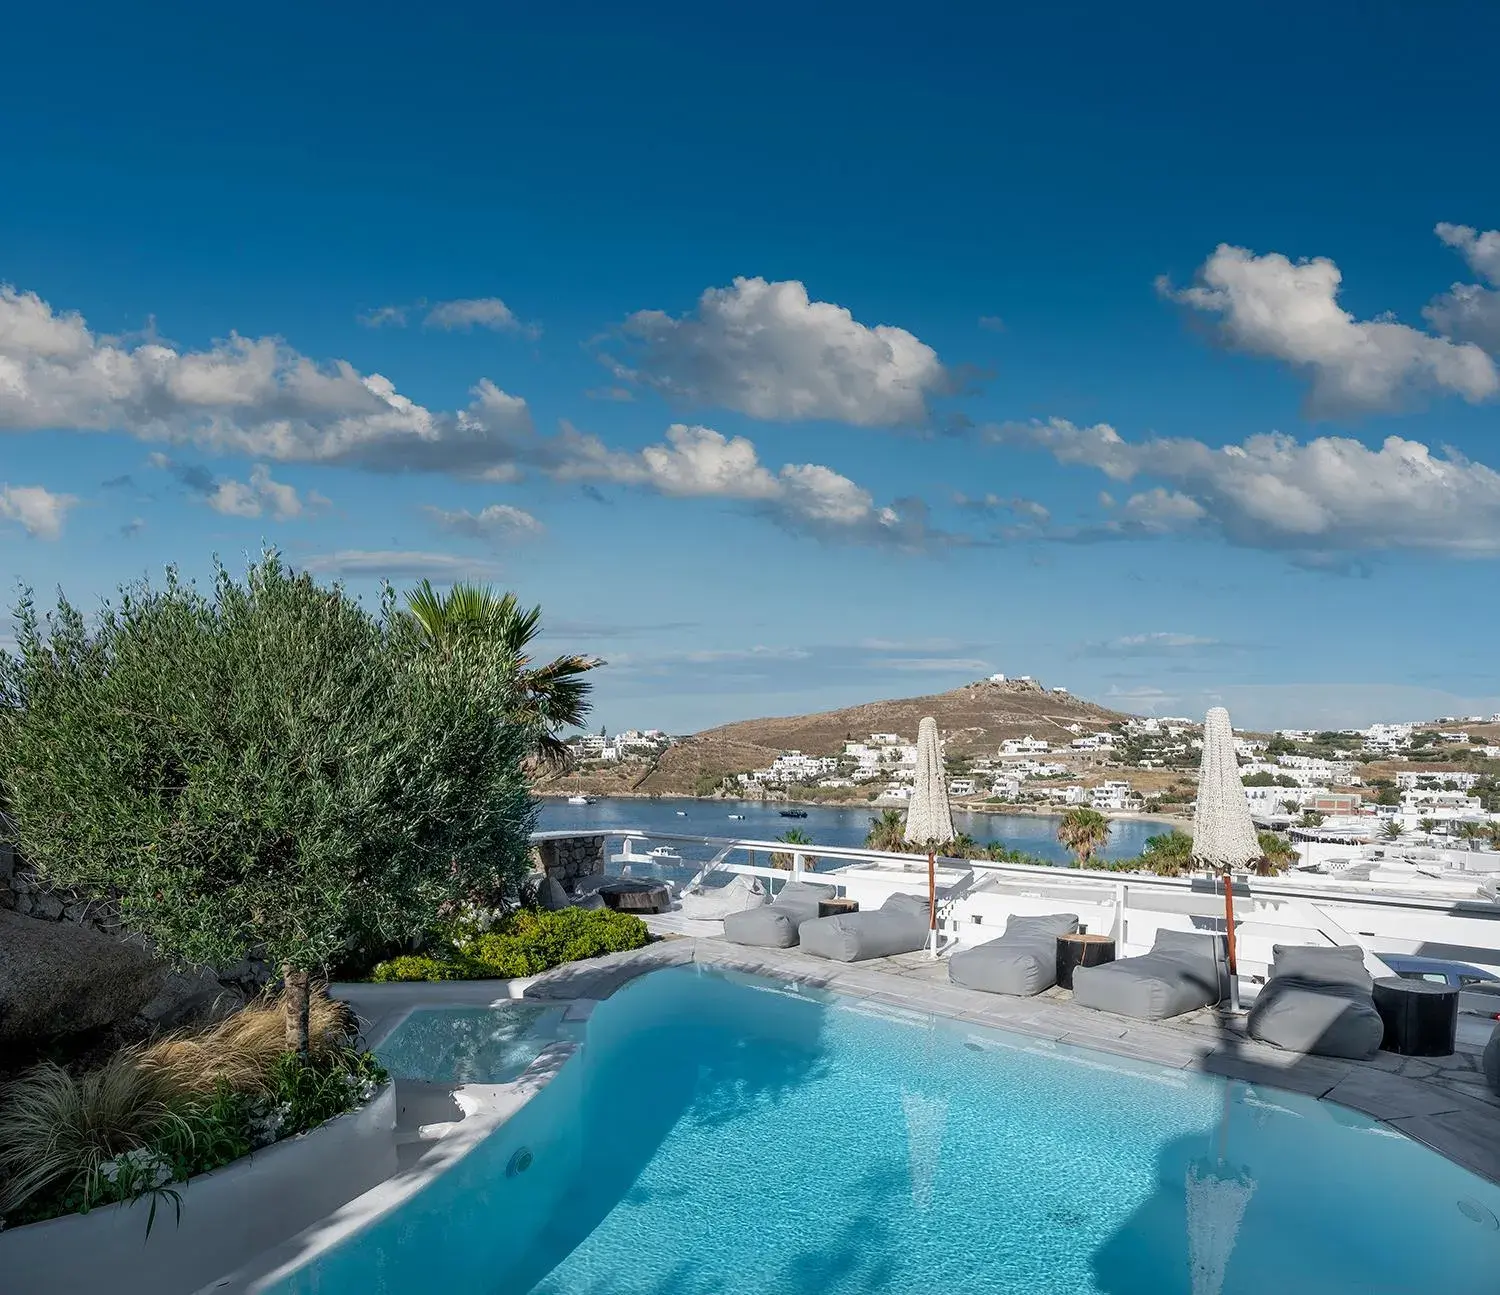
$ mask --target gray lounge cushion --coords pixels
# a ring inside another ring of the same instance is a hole
[[[1079,1004],[1107,1012],[1149,1020],[1164,1019],[1223,1001],[1229,988],[1225,937],[1214,932],[1188,932],[1160,929],[1150,953],[1095,967],[1079,967],[1074,974],[1074,998]]]
[[[948,961],[949,978],[953,983],[989,992],[1031,997],[1055,984],[1057,936],[1077,932],[1079,922],[1076,914],[1051,914],[1030,916],[1012,915],[999,938],[953,954]]]
[[[894,893],[877,909],[813,919],[803,923],[799,934],[802,950],[821,957],[847,962],[917,951],[927,943],[929,932],[929,906],[926,898]]]
[[[1291,1051],[1355,1059],[1371,1058],[1378,1051],[1383,1035],[1383,1024],[1372,1000],[1372,979],[1364,965],[1364,952],[1357,946],[1321,947],[1276,945],[1273,949],[1272,975],[1247,1014],[1247,1029],[1251,1037]]]
[[[817,917],[817,907],[820,900],[832,898],[836,893],[835,887],[806,883],[788,882],[771,904],[731,914],[724,918],[724,937],[732,942],[759,947],[792,947],[798,943],[798,929],[801,924]]]

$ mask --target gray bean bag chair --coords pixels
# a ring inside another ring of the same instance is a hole
[[[1372,979],[1365,966],[1363,950],[1357,946],[1319,947],[1275,945],[1271,975],[1247,1015],[1247,1030],[1251,1037],[1291,1051],[1352,1059],[1366,1059],[1378,1052],[1383,1036],[1383,1023],[1372,1001]]]
[[[1219,933],[1160,929],[1149,954],[1094,967],[1079,967],[1074,974],[1074,999],[1079,1004],[1099,1010],[1149,1020],[1161,1020],[1223,1001],[1229,988],[1226,941]]]
[[[838,961],[850,962],[917,951],[928,943],[930,910],[926,897],[897,893],[888,897],[879,909],[840,914],[804,922],[800,930],[801,947],[805,952]]]
[[[683,916],[695,920],[722,920],[736,913],[763,906],[769,902],[768,890],[757,877],[738,875],[723,886],[685,889],[680,898],[680,911]]]
[[[1009,918],[1003,934],[999,938],[954,953],[948,960],[948,975],[953,983],[987,992],[1024,996],[1034,995],[1054,985],[1056,977],[1057,936],[1078,932],[1079,918],[1074,914],[1052,914],[1035,916],[1014,915]]]
[[[745,945],[780,948],[791,947],[798,943],[798,929],[803,923],[818,918],[818,901],[835,897],[836,887],[802,882],[788,882],[772,903],[735,913],[724,918],[724,936],[729,941]]]

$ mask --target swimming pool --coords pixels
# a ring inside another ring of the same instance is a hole
[[[582,1036],[583,1024],[565,1021],[565,1008],[517,1002],[490,1007],[447,1007],[414,1009],[374,1050],[381,1063],[396,1078],[459,1083],[501,1083],[518,1077],[551,1041]]]
[[[396,1210],[269,1288],[279,1295],[647,1295],[1009,1293],[1020,1295],[1281,1295],[1398,1292],[1493,1295],[1500,1266],[1500,1189],[1357,1113],[1296,1095],[1165,1069],[992,1031],[885,1013],[872,1004],[691,966],[652,971],[595,1009],[581,1051],[542,1093],[475,1151]]]

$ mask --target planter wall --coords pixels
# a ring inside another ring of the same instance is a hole
[[[177,1187],[182,1197],[180,1224],[169,1201],[160,1204],[149,1239],[145,1234],[150,1201],[110,1206],[0,1232],[0,1288],[8,1295],[57,1295],[61,1292],[107,1291],[112,1295],[187,1295],[319,1220],[396,1172],[394,1091],[388,1084],[364,1107]]]

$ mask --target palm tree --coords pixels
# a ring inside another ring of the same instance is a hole
[[[978,857],[983,853],[983,846],[968,833],[960,832],[951,841],[941,846],[938,853],[948,857],[967,859]]]
[[[1300,808],[1300,802],[1294,799],[1281,800],[1281,806],[1287,813],[1292,814],[1299,812]]]
[[[1324,815],[1318,811],[1308,810],[1303,813],[1300,820],[1300,826],[1307,827],[1316,827],[1321,825],[1325,820]]]
[[[905,831],[905,819],[900,810],[887,809],[877,817],[871,819],[871,827],[867,835],[865,844],[868,849],[886,852],[906,852]]]
[[[581,727],[590,707],[591,682],[581,676],[604,663],[601,659],[573,654],[560,656],[544,665],[532,666],[528,648],[540,632],[541,606],[523,609],[512,591],[498,596],[490,587],[456,582],[446,594],[438,593],[427,579],[408,592],[400,623],[428,650],[450,654],[462,641],[475,642],[494,647],[508,658],[516,693],[512,718],[534,730],[537,753],[555,763],[566,753],[558,732],[566,728]]]
[[[1300,857],[1299,853],[1286,838],[1275,832],[1261,831],[1256,834],[1262,854],[1255,871],[1260,875],[1272,875],[1288,868]]]
[[[814,845],[813,839],[800,829],[790,829],[777,838],[782,843],[797,846]],[[794,861],[794,854],[790,852],[777,852],[770,855],[771,866],[791,871]],[[816,869],[817,857],[803,853],[803,867],[807,870]]]
[[[1422,817],[1419,821],[1419,827],[1422,832],[1429,835],[1435,831],[1437,825],[1437,821],[1430,817]]]
[[[1063,847],[1076,855],[1080,867],[1087,867],[1094,853],[1107,841],[1109,833],[1109,821],[1104,815],[1093,809],[1084,807],[1076,807],[1064,813],[1056,835]]]
[[[1381,830],[1385,840],[1396,841],[1400,839],[1404,833],[1404,829],[1401,823],[1395,819],[1391,819],[1384,824]]]

